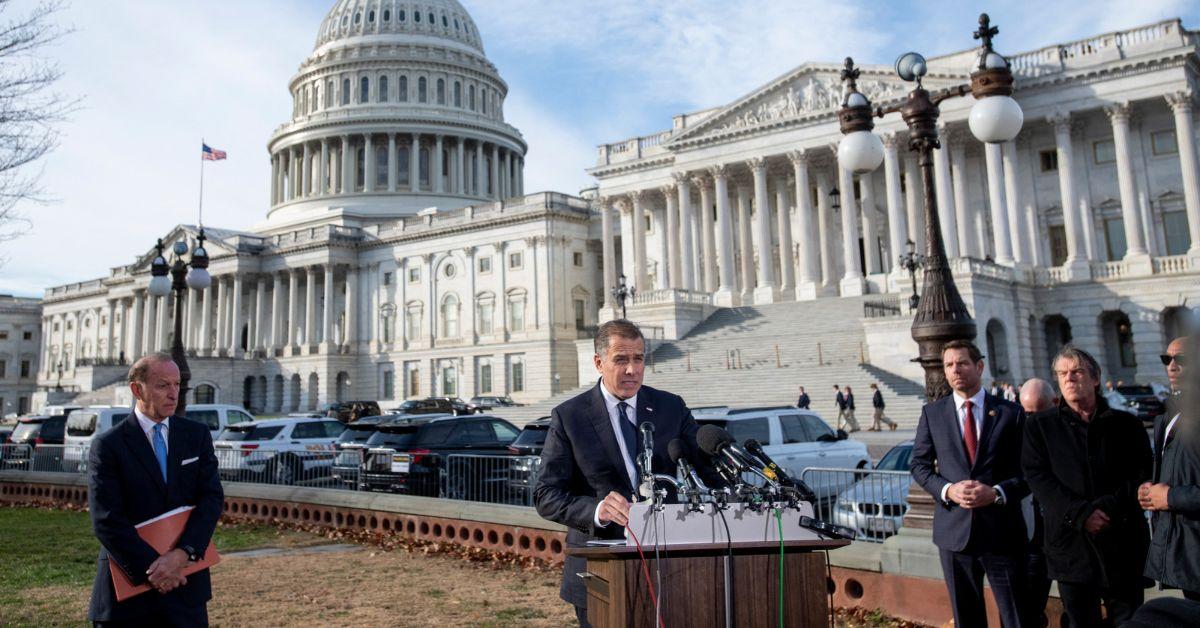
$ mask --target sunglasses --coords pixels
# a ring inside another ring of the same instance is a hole
[[[1164,354],[1159,356],[1163,366],[1169,366],[1173,359],[1177,365],[1181,367],[1186,367],[1186,360],[1185,355],[1181,354],[1170,355]]]

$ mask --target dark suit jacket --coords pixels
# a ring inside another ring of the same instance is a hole
[[[628,475],[598,382],[595,387],[559,405],[552,411],[551,420],[542,455],[542,470],[534,492],[534,504],[541,517],[568,526],[567,547],[584,547],[589,539],[601,538],[614,539],[624,538],[624,530],[616,524],[598,528],[593,524],[596,507],[608,493],[615,491],[631,499],[635,489]],[[699,427],[683,400],[676,395],[642,385],[637,394],[636,424],[649,421],[655,425],[652,466],[653,472],[675,475],[675,467],[668,455],[668,443],[677,437],[684,441],[689,457],[709,486],[724,486],[706,457],[700,454],[695,437]],[[560,592],[562,599],[578,607],[586,606],[586,588],[582,578],[575,574],[586,570],[586,559],[569,556],[564,560],[564,576]]]
[[[836,402],[837,406],[841,409],[846,409],[845,395],[840,391],[836,394]]]
[[[204,570],[187,577],[187,584],[167,594],[150,591],[120,603],[116,601],[109,569],[110,561],[117,563],[136,585],[146,581],[145,571],[159,555],[135,533],[136,524],[181,506],[195,505],[179,543],[203,552],[208,545],[223,507],[223,491],[217,475],[217,462],[207,426],[184,418],[172,417],[168,429],[167,483],[163,480],[150,443],[132,411],[126,419],[93,439],[89,454],[89,508],[95,534],[101,544],[88,617],[92,621],[117,622],[132,621],[149,614],[185,614],[211,599],[209,571]],[[181,462],[192,458],[198,459],[186,465]]]
[[[933,541],[942,549],[958,552],[966,550],[1004,552],[1022,551],[1028,541],[1019,502],[1030,493],[1021,473],[1022,440],[1025,415],[1020,406],[991,395],[985,395],[983,418],[975,463],[969,466],[952,394],[925,406],[920,417],[912,453],[911,471],[914,478],[938,503],[934,516]],[[994,504],[981,508],[965,509],[952,502],[946,504],[940,500],[943,486],[971,478],[990,486],[999,486],[1007,499],[1003,506]]]
[[[885,408],[885,404],[883,396],[881,392],[877,388],[873,395],[872,402],[874,408]]]
[[[806,393],[804,393],[799,396],[797,403],[797,407],[803,409],[808,409],[810,406],[810,396]]]

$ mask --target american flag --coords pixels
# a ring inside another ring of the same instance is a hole
[[[202,160],[214,161],[219,160],[223,160],[227,158],[227,155],[225,151],[214,149],[206,144],[202,144]]]

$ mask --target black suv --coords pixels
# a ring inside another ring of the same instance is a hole
[[[1122,385],[1115,388],[1115,395],[1111,392],[1106,395],[1107,400],[1115,408],[1135,415],[1145,423],[1149,424],[1153,422],[1155,418],[1166,411],[1165,404],[1155,394],[1153,389],[1147,385]]]
[[[62,445],[64,441],[66,419],[65,415],[44,416],[43,415],[19,417],[16,426],[8,437],[1,468],[6,469],[39,470],[61,470]],[[56,445],[52,447],[38,447],[41,445]]]
[[[373,416],[377,416],[382,414],[378,403],[374,401],[346,401],[330,403],[325,409],[325,416],[337,419],[343,423],[348,423],[364,417]]]
[[[448,401],[451,405],[455,414],[460,415],[482,413],[483,410],[474,405],[456,397],[435,397],[431,399]]]
[[[531,422],[524,426],[517,438],[509,445],[508,450],[515,457],[510,460],[510,474],[508,483],[511,493],[523,503],[532,504],[532,492],[540,472],[540,458],[549,429],[551,417],[545,416]]]
[[[477,396],[470,399],[469,403],[480,410],[484,411],[499,407],[516,407],[522,405],[515,402],[509,396]]]
[[[337,451],[333,464],[331,473],[334,480],[351,488],[361,489],[360,470],[365,459],[366,443],[376,432],[380,423],[394,419],[398,415],[378,415],[366,417],[350,422],[342,433],[335,445]]]
[[[442,415],[423,417],[400,417],[380,423],[377,431],[367,442],[367,454],[362,476],[365,489],[427,496],[504,501],[508,473],[507,446],[518,436],[518,430],[509,422],[493,416],[479,415],[460,417]]]
[[[447,398],[426,398],[428,399],[409,400],[402,403],[399,407],[391,409],[390,412],[403,415],[458,414],[453,404]]]

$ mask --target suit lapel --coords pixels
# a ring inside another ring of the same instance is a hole
[[[613,466],[619,471],[618,475],[622,478],[627,489],[632,492],[634,488],[628,475],[623,457],[621,455],[617,440],[608,412],[606,404],[598,382],[591,395],[590,418],[601,443]]]
[[[980,436],[974,465],[978,465],[985,456],[989,448],[992,436],[996,431],[996,424],[1001,420],[1002,416],[998,409],[999,405],[997,397],[985,394],[984,403],[978,414],[977,421],[981,421]]]
[[[159,488],[165,492],[167,488],[149,441],[141,428],[135,413],[131,412],[124,422],[124,436],[130,451],[141,464]],[[167,452],[170,453],[170,445]]]
[[[966,450],[965,440],[958,419],[957,406],[953,394],[945,398],[945,408],[943,415],[948,422],[948,432],[955,441],[954,453],[959,457],[963,468],[970,470],[971,466]]]

